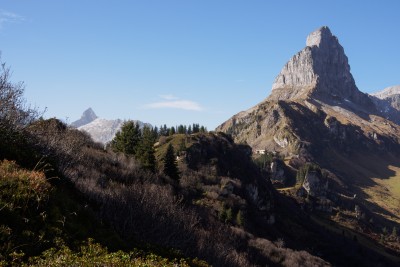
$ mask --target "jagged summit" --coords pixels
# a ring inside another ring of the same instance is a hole
[[[319,46],[317,47],[323,46],[335,41],[338,42],[337,37],[333,36],[330,30],[327,26],[324,26],[320,28],[309,34],[306,41],[306,45],[310,47],[315,46]],[[330,40],[333,38],[335,40]]]
[[[80,119],[71,123],[71,126],[78,128],[79,127],[89,123],[93,121],[98,118],[94,111],[89,107],[88,109],[84,111]]]
[[[343,47],[340,44],[337,37],[333,35],[328,27],[324,26],[314,31],[308,35],[306,42],[307,46],[291,58],[286,64],[273,82],[271,95],[267,98],[270,100],[293,100],[313,98],[330,103],[347,101],[365,108],[370,108],[374,106],[367,95],[359,91],[351,74],[347,56],[345,55]]]
[[[388,144],[398,138],[394,133],[398,126],[394,126],[392,122],[400,125],[400,94],[389,98],[381,99],[375,96],[370,96],[359,91],[350,70],[347,57],[337,38],[332,33],[328,27],[324,26],[309,34],[306,41],[307,46],[291,58],[285,65],[277,77],[272,87],[271,95],[259,104],[245,111],[240,112],[219,126],[216,130],[231,134],[236,142],[248,143],[254,149],[268,149],[288,154],[317,150],[327,145],[327,136],[332,133],[332,144],[340,140],[343,145],[347,141],[346,147],[356,143],[361,147],[368,143],[371,136],[376,136],[373,142],[382,142],[377,136],[381,134],[388,138],[384,144]],[[398,91],[393,88],[385,91],[384,95],[392,94]],[[361,141],[360,131],[364,133],[366,140]],[[352,125],[348,129],[341,131],[346,127],[337,125]],[[379,119],[385,125],[377,127]]]

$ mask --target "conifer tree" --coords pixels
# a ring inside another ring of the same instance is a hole
[[[175,134],[176,132],[174,127],[172,126],[169,130],[169,136],[171,136]]]
[[[164,158],[164,174],[175,180],[179,181],[179,173],[175,154],[173,146],[170,144],[169,143],[166,154]]]
[[[183,125],[179,125],[177,128],[178,135],[179,134],[185,134],[185,130]]]
[[[155,139],[156,139],[153,131],[150,127],[146,126],[144,126],[142,130],[142,133],[140,141],[137,147],[135,156],[140,162],[143,168],[148,170],[154,172],[156,168],[156,161],[154,153],[155,153],[154,148]]]
[[[121,130],[117,132],[115,137],[114,138],[111,142],[111,147],[114,151],[121,152],[122,152],[129,155],[135,155],[136,153],[137,147],[141,139],[141,133],[138,124],[132,121],[127,121],[122,125]]]

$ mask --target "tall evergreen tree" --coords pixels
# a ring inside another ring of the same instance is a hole
[[[174,127],[172,126],[169,130],[169,136],[171,136],[175,134],[176,132]]]
[[[137,147],[136,152],[136,157],[140,162],[143,168],[151,171],[154,172],[156,168],[156,163],[154,147],[155,140],[155,136],[153,131],[150,127],[146,126],[144,126],[142,130],[142,134],[141,139]]]
[[[200,131],[200,127],[199,124],[197,124],[193,123],[193,133],[198,133]]]
[[[164,158],[164,174],[177,181],[179,181],[179,172],[178,168],[175,154],[173,146],[170,144],[169,144],[167,149],[166,154]]]
[[[141,139],[141,134],[140,129],[138,124],[132,121],[127,121],[122,125],[121,130],[117,132],[115,137],[114,138],[111,142],[111,148],[115,151],[122,152],[129,155],[135,155],[136,153],[137,147]]]
[[[178,135],[179,134],[185,134],[185,132],[186,134],[185,129],[183,125],[179,125],[177,128]]]

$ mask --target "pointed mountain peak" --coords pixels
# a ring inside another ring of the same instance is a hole
[[[273,83],[271,95],[267,98],[270,100],[295,100],[311,98],[317,99],[327,103],[334,103],[334,104],[346,102],[351,103],[363,108],[370,108],[374,105],[370,100],[367,95],[359,91],[352,76],[346,55],[336,36],[333,35],[328,27],[324,26],[319,28],[308,35],[306,42],[306,47],[291,58],[289,62],[285,65]]]
[[[88,108],[88,109],[84,111],[80,119],[71,123],[71,126],[78,128],[79,127],[87,124],[93,121],[98,118],[94,111],[93,112],[92,108]]]
[[[337,37],[333,36],[330,30],[327,26],[323,26],[308,35],[306,42],[306,45],[310,47],[315,46],[319,47],[322,45],[328,44],[333,41],[334,42],[338,42]]]
[[[81,119],[89,119],[93,120],[97,118],[97,116],[91,107],[88,108],[88,109],[84,111],[81,117]]]

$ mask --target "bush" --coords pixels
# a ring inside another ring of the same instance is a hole
[[[81,246],[79,251],[77,252],[72,251],[69,247],[63,246],[58,249],[53,248],[43,252],[41,256],[35,257],[30,260],[29,265],[42,266],[120,266],[152,266],[156,267],[158,266],[162,267],[189,266],[189,265],[185,259],[176,260],[170,260],[151,253],[146,253],[139,250],[135,250],[128,252],[124,252],[120,250],[116,252],[110,252],[105,248],[91,239],[89,239],[85,244]]]

